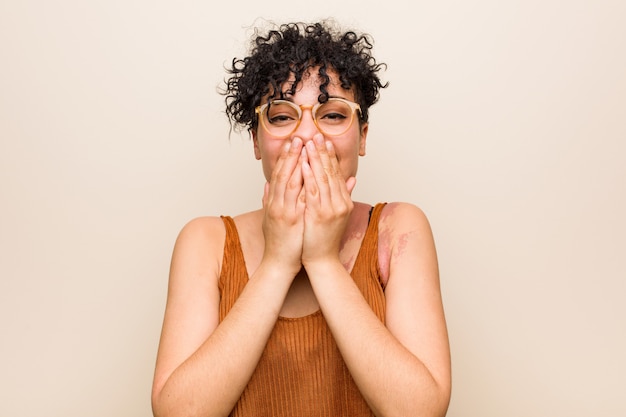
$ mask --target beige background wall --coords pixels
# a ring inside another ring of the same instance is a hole
[[[454,389],[449,417],[625,416],[626,334],[626,3],[620,0],[440,1],[367,1],[293,2],[279,8],[260,1],[221,2],[233,10],[218,9],[214,2],[145,0],[79,1],[0,1],[0,416],[96,417],[150,417],[149,392],[165,297],[169,258],[177,231],[194,216],[241,212],[258,206],[261,196],[261,171],[246,136],[229,135],[216,87],[224,76],[223,64],[240,53],[256,17],[309,20],[330,15],[375,35],[377,57],[390,65],[383,77],[391,83],[372,112],[368,154],[362,161],[355,197],[368,202],[402,200],[418,203],[430,217],[436,235],[453,356]]]

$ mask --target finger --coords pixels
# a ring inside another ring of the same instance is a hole
[[[307,157],[302,162],[302,172],[304,187],[304,197],[307,209],[318,210],[320,206],[319,189],[313,170],[309,162],[310,161],[309,148],[307,147],[303,152]]]
[[[356,177],[349,177],[346,181],[346,188],[347,192],[350,197],[356,185]]]
[[[264,189],[264,191],[262,199],[262,203],[263,207],[266,207],[269,201],[269,194],[270,186],[269,182],[265,182]]]
[[[346,188],[346,181],[343,177],[336,154],[333,143],[330,141],[326,141],[325,144],[329,162],[329,168],[327,171],[327,175],[329,179],[329,186],[331,193],[331,197],[334,196],[340,195],[344,197],[350,195]]]
[[[281,203],[284,203],[285,193],[288,183],[298,163],[302,146],[302,142],[300,138],[294,138],[293,141],[288,141],[284,146],[280,156],[272,173],[270,192],[271,199],[278,198],[282,200]]]
[[[326,141],[324,137],[320,134],[314,136],[313,141],[315,145],[316,149],[325,172],[327,176],[331,176],[333,174],[332,169],[333,169],[330,156],[328,150],[327,144],[330,141]]]
[[[277,182],[278,174],[281,170],[289,151],[291,146],[291,142],[285,142],[283,146],[280,154],[275,166],[274,167],[269,182],[268,195],[267,199],[269,204],[272,199]]]
[[[296,214],[299,215],[303,215],[306,208],[306,190],[304,186],[300,189],[300,193],[298,195],[296,203]]]
[[[309,166],[316,184],[315,188],[311,190],[320,199],[322,204],[329,203],[331,199],[329,185],[329,177],[327,173],[327,169],[325,166],[319,151],[320,149],[324,150],[325,159],[327,166],[329,162],[327,156],[326,148],[322,143],[321,147],[316,144],[317,137],[315,140],[307,141],[306,146]],[[319,136],[323,142],[323,137],[320,136]]]
[[[298,203],[298,199],[300,195],[303,187],[302,164],[305,158],[305,154],[301,148],[299,158],[286,186],[284,197],[285,207],[290,208],[296,208]]]

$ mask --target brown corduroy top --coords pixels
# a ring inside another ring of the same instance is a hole
[[[230,416],[237,417],[335,417],[344,416],[357,417],[374,415],[363,398],[350,374],[324,318],[320,310],[312,314],[297,318],[279,317],[264,351],[250,380]],[[385,301],[378,263],[378,222],[384,203],[379,203],[373,208],[368,226],[352,270],[351,275],[364,297],[380,320],[384,322],[385,310]],[[233,306],[249,279],[238,234],[233,219],[222,215],[226,228],[226,236],[223,261],[219,282],[219,289],[221,295],[219,317],[221,322]]]

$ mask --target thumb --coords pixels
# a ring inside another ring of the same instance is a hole
[[[266,182],[264,186],[264,191],[262,201],[263,207],[265,207],[267,205],[269,197],[269,182]]]
[[[348,193],[351,195],[352,192],[356,185],[356,177],[352,176],[353,177],[349,177],[346,181],[346,185]]]

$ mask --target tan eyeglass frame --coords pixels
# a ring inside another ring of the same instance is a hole
[[[255,112],[258,116],[260,123],[267,132],[274,135],[270,129],[266,124],[266,117],[264,116],[267,108],[270,104],[285,104],[290,106],[296,110],[298,114],[298,121],[289,133],[278,137],[286,137],[292,134],[299,126],[302,120],[304,110],[311,110],[313,120],[317,128],[326,135],[331,136],[338,136],[348,131],[354,122],[356,110],[357,111],[361,112],[360,105],[357,103],[341,98],[329,98],[326,102],[313,105],[299,105],[287,100],[273,100],[266,103],[255,108]],[[319,125],[315,116],[318,109],[323,105],[334,101],[339,101],[345,103],[351,108],[351,119],[345,130],[339,133],[328,133]]]

